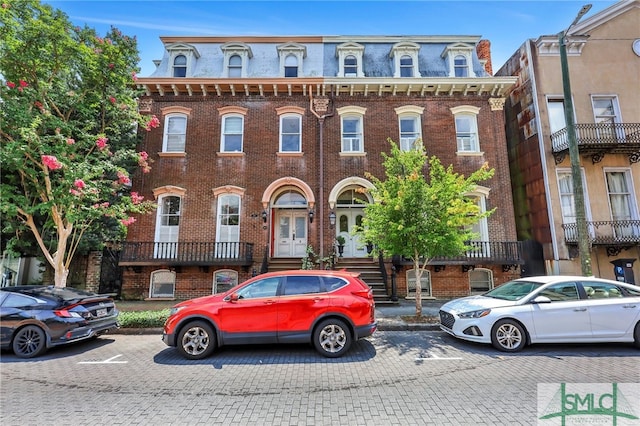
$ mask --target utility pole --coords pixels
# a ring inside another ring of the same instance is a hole
[[[591,3],[583,6],[574,20],[567,29],[559,33],[559,46],[562,76],[564,99],[564,107],[570,159],[577,232],[578,247],[581,264],[581,271],[583,276],[592,276],[590,246],[590,238],[588,232],[586,220],[583,183],[580,165],[580,160],[575,127],[574,116],[567,55],[566,46],[566,36],[570,28],[576,24],[591,8]]]

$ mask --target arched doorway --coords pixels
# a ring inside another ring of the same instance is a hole
[[[305,255],[308,241],[308,205],[307,200],[304,195],[295,188],[285,188],[283,191],[276,195],[272,204],[274,229],[274,257],[301,257]]]
[[[336,236],[342,236],[345,240],[345,245],[343,255],[345,257],[367,257],[366,244],[360,239],[358,235],[353,235],[353,230],[357,227],[361,226],[364,215],[364,205],[370,201],[366,194],[357,190],[362,187],[356,186],[349,186],[341,191],[336,200],[335,208],[336,214]]]

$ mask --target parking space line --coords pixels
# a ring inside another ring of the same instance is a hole
[[[431,360],[461,360],[464,358],[458,357],[446,357],[442,358],[437,356],[438,355],[433,355],[429,357],[418,357],[415,359],[416,361]]]
[[[80,364],[125,364],[129,361],[113,361],[117,358],[122,356],[122,354],[120,354],[103,361],[82,361],[77,363]]]

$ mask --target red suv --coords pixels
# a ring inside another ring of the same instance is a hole
[[[374,301],[371,288],[359,278],[359,274],[342,271],[304,270],[287,271],[267,273],[254,277],[224,293],[184,301],[174,306],[164,326],[163,341],[169,346],[175,346],[184,357],[190,359],[201,359],[211,355],[215,348],[225,345],[242,344],[299,343],[310,342],[325,357],[338,357],[346,353],[353,341],[371,335],[376,329]]]

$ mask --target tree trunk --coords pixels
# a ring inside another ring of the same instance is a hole
[[[420,318],[422,316],[421,289],[421,282],[422,270],[420,267],[419,260],[417,257],[414,261],[414,274],[416,282],[415,287],[416,316],[416,317]]]

